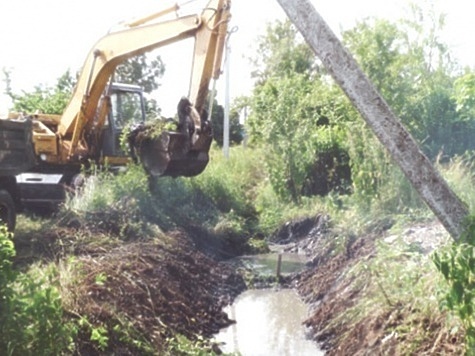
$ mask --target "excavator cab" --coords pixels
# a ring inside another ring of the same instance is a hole
[[[141,124],[145,122],[145,106],[142,88],[138,86],[119,83],[114,83],[107,90],[109,94],[111,106],[106,120],[102,128],[101,137],[101,157],[115,157],[126,156],[130,153],[124,151],[120,141],[124,131],[128,128]]]

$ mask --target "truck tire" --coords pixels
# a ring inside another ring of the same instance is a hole
[[[13,232],[16,224],[16,213],[15,204],[9,192],[0,188],[0,223],[6,224],[9,231]]]

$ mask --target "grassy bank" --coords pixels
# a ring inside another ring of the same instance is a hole
[[[184,329],[172,328],[169,323],[162,321],[138,327],[134,316],[125,314],[114,301],[120,291],[107,289],[120,285],[142,293],[138,303],[147,305],[147,289],[138,282],[145,277],[127,268],[127,263],[146,273],[147,267],[160,268],[177,257],[183,258],[186,247],[178,248],[176,242],[195,247],[210,259],[207,263],[240,254],[258,252],[266,247],[265,237],[291,219],[325,214],[331,216],[332,238],[326,251],[330,257],[345,254],[365,236],[372,233],[375,248],[367,255],[353,261],[340,277],[350,281],[348,290],[358,291],[358,298],[336,317],[323,326],[324,330],[333,330],[335,325],[348,324],[348,331],[341,334],[342,339],[354,337],[349,331],[363,325],[369,316],[377,316],[377,320],[393,320],[383,326],[385,341],[398,342],[400,353],[409,354],[429,340],[440,343],[447,338],[457,337],[457,351],[466,328],[447,312],[444,293],[447,289],[428,252],[404,240],[404,231],[415,224],[424,224],[433,220],[430,212],[420,201],[397,169],[390,170],[393,179],[386,179],[378,194],[370,197],[357,193],[346,195],[330,194],[324,197],[303,197],[298,203],[284,200],[273,191],[265,169],[263,150],[239,148],[232,148],[229,160],[224,159],[220,151],[215,150],[209,167],[202,175],[191,179],[148,179],[139,167],[132,167],[125,173],[113,176],[106,172],[96,172],[87,180],[80,193],[70,197],[63,207],[51,219],[28,215],[20,217],[13,246],[6,232],[2,230],[2,253],[1,286],[4,297],[0,306],[9,313],[2,313],[2,335],[7,335],[8,345],[3,345],[8,354],[46,354],[73,353],[88,350],[99,354],[114,347],[123,347],[148,355],[160,350],[165,354],[208,354],[212,352],[201,334],[186,334]],[[465,160],[459,159],[439,168],[454,188],[472,208],[475,195],[471,186],[472,167]],[[105,305],[89,295],[109,300]],[[118,263],[126,274],[116,274]],[[177,239],[177,232],[187,237]]]

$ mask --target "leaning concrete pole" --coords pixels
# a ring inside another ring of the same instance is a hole
[[[402,170],[425,202],[430,208],[453,238],[457,240],[463,231],[463,220],[468,214],[468,209],[450,188],[446,182],[435,169],[428,158],[422,153],[414,139],[404,127],[388,105],[359,67],[357,63],[351,55],[344,47],[323,19],[316,11],[309,0],[278,0],[288,17],[300,31],[307,42],[348,97]]]

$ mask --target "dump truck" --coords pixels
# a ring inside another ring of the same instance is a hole
[[[15,226],[17,212],[29,207],[55,205],[64,200],[67,189],[75,189],[84,166],[93,162],[97,165],[112,168],[125,166],[132,161],[140,162],[149,174],[155,176],[189,177],[200,174],[208,164],[212,133],[205,106],[208,99],[210,82],[219,78],[228,24],[231,17],[229,0],[210,0],[200,14],[180,16],[178,12],[180,6],[176,4],[146,16],[120,25],[100,39],[89,52],[78,76],[78,80],[68,105],[61,115],[51,115],[47,113],[11,113],[0,119],[0,219],[12,232]],[[145,122],[145,110],[143,94],[140,87],[113,82],[115,68],[130,58],[188,38],[194,38],[194,48],[188,96],[178,100],[176,130],[156,130],[160,125]],[[122,149],[119,140],[126,126],[129,130],[128,137],[129,149]]]

